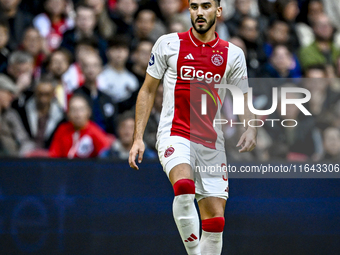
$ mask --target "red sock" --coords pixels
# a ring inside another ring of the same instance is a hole
[[[213,218],[202,220],[202,229],[207,232],[223,232],[224,226],[225,225],[225,221],[224,217],[215,217]]]

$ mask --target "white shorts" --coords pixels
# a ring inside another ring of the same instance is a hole
[[[229,195],[228,176],[226,169],[227,163],[225,151],[208,148],[202,145],[190,141],[182,137],[176,136],[166,137],[160,138],[157,143],[158,155],[164,170],[169,178],[170,171],[177,165],[184,163],[186,163],[190,165],[193,172],[196,190],[196,199],[198,201],[206,197],[221,197],[219,198],[227,199]]]

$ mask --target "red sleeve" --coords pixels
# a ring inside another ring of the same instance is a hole
[[[64,134],[65,135],[64,131],[65,129],[63,124],[61,125],[60,125],[55,133],[49,149],[49,156],[54,158],[61,157],[65,157],[65,155],[63,155],[63,139],[62,139]]]
[[[93,140],[94,146],[93,156],[96,157],[103,151],[109,148],[110,145],[109,140],[106,133],[100,128],[94,125],[92,136]]]

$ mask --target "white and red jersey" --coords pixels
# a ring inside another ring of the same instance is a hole
[[[187,32],[181,33],[173,33],[160,37],[153,47],[147,73],[157,79],[163,79],[164,92],[163,93],[163,107],[159,124],[157,138],[158,142],[164,136],[180,136],[192,141],[213,149],[224,150],[224,139],[221,125],[213,127],[213,119],[220,119],[221,106],[226,94],[226,89],[215,88],[215,84],[231,84],[239,87],[243,93],[247,93],[248,89],[246,62],[243,51],[238,47],[226,41],[221,40],[216,32],[216,37],[212,42],[204,43],[195,38],[191,29]],[[207,94],[207,115],[201,115],[201,102],[202,94]]]

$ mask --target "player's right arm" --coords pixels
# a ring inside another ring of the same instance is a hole
[[[135,161],[137,155],[138,153],[138,162],[141,163],[145,147],[143,140],[143,136],[144,132],[151,110],[153,106],[156,93],[159,84],[168,66],[167,63],[167,47],[169,44],[169,35],[162,35],[157,41],[153,47],[152,50],[145,80],[142,87],[139,92],[137,99],[136,106],[135,126],[134,137],[134,142],[129,155],[129,165],[133,168],[137,170],[139,169]]]
[[[160,79],[157,79],[151,76],[147,73],[143,85],[140,90],[137,98],[136,107],[135,121],[134,140],[132,147],[129,154],[129,166],[137,170],[139,169],[135,161],[138,153],[138,162],[141,163],[145,147],[143,140],[143,137],[146,125],[150,115],[151,110],[153,106],[156,93],[158,87],[160,83]]]

